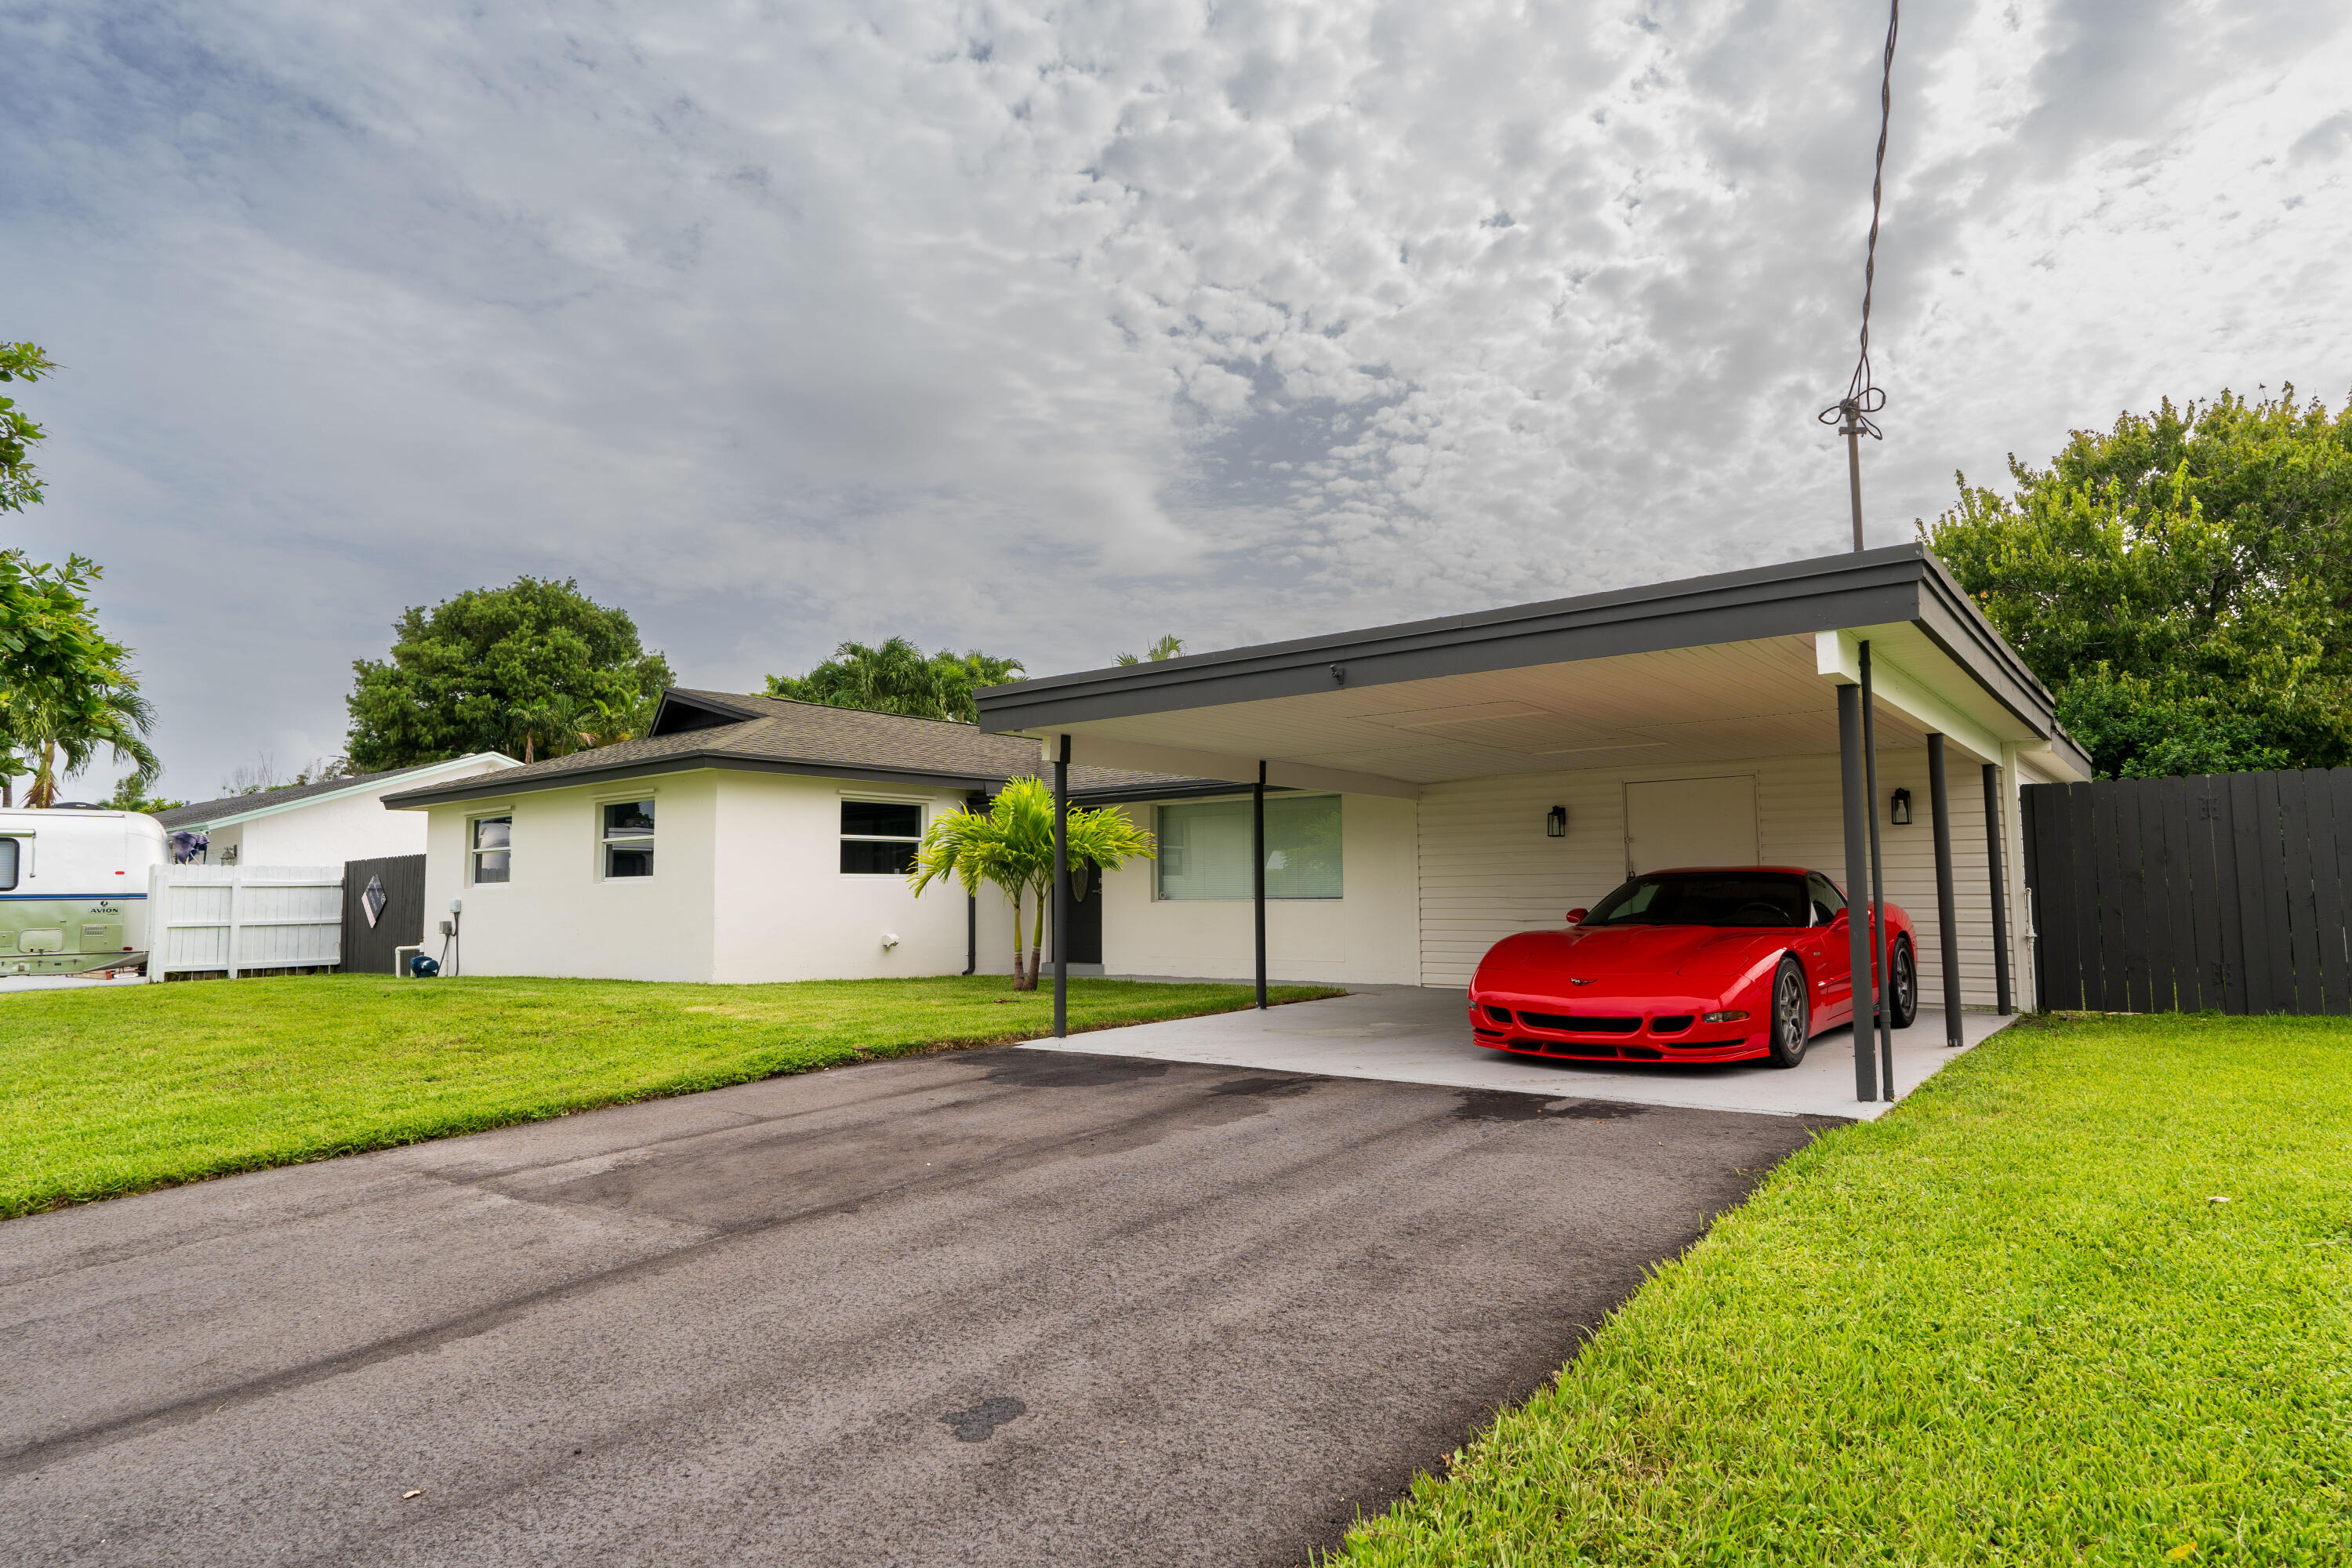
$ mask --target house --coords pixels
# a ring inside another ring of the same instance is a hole
[[[1943,1002],[1954,1038],[1959,1007],[2032,1005],[2033,925],[2024,895],[2017,800],[2022,784],[2088,779],[2090,760],[2055,721],[2053,700],[1929,551],[1911,544],[1542,603],[1024,681],[979,693],[981,728],[1029,740],[1071,765],[1152,772],[1287,794],[1266,801],[1266,891],[1258,904],[1243,807],[1204,797],[1140,805],[1161,837],[1162,857],[1104,878],[1104,958],[1110,972],[1251,974],[1465,986],[1485,951],[1510,932],[1556,924],[1637,871],[1690,864],[1798,864],[1828,871],[1859,899],[1876,837],[1886,894],[1917,921],[1922,999]],[[1263,961],[1253,950],[1260,913],[1267,930]],[[1857,1089],[1872,1094],[1858,1049]]]
[[[425,847],[425,826],[415,817],[385,811],[381,804],[387,794],[436,782],[464,779],[520,765],[502,754],[488,752],[433,763],[245,794],[152,814],[169,833],[204,834],[209,841],[201,858],[211,865],[329,866],[357,859],[423,853]]]
[[[1035,742],[988,734],[972,726],[749,695],[674,688],[664,694],[646,737],[474,777],[436,781],[390,795],[383,804],[416,822],[428,845],[426,909],[461,905],[455,960],[458,973],[729,982],[1010,972],[1013,944],[1011,908],[992,890],[971,900],[950,883],[913,896],[903,874],[928,824],[1042,768]],[[1231,795],[1232,785],[1088,766],[1071,779],[1081,804],[1130,798],[1139,791],[1181,800],[1193,788]],[[1070,935],[1085,942],[1081,922],[1103,906],[1082,897]]]
[[[1494,942],[1593,904],[1632,873],[1681,864],[1797,864],[1825,870],[1861,897],[1875,830],[1886,895],[1916,919],[1922,999],[1959,1008],[2031,1005],[2032,927],[2022,884],[2016,792],[2026,783],[2087,779],[2090,760],[2055,721],[2053,701],[1930,552],[1907,545],[1520,606],[1024,681],[982,691],[977,727],[702,690],[668,691],[646,740],[388,795],[385,805],[429,817],[429,899],[461,901],[464,972],[731,981],[1005,971],[1013,938],[1002,900],[908,892],[902,872],[927,825],[1020,775],[1066,769],[1071,804],[1119,806],[1157,836],[1159,855],[1076,884],[1062,948],[1073,972],[1463,987]],[[1262,894],[1252,845],[1262,809],[1265,847]]]

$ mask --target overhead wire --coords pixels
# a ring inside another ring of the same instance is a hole
[[[1838,426],[1841,433],[1852,437],[1865,433],[1874,439],[1883,439],[1883,431],[1867,416],[1885,408],[1885,395],[1874,382],[1870,355],[1870,317],[1874,289],[1874,258],[1881,224],[1884,169],[1891,119],[1891,76],[1899,29],[1900,0],[1890,0],[1890,17],[1884,50],[1881,97],[1882,119],[1876,146],[1872,189],[1872,213],[1865,256],[1865,286],[1862,307],[1858,360],[1846,394],[1817,416],[1822,424]]]

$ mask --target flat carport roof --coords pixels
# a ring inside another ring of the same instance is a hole
[[[1245,783],[1259,791],[1255,910],[1258,1007],[1267,1005],[1263,791],[1273,786],[1416,797],[1424,784],[1504,774],[1838,753],[1847,889],[1857,903],[1885,903],[1876,816],[1876,735],[1928,748],[1948,1041],[1961,1044],[1946,755],[1955,746],[1982,763],[1990,808],[1996,777],[2027,753],[2049,778],[2088,779],[2090,760],[2056,722],[2053,700],[1930,551],[1914,543],[1601,594],[996,686],[977,694],[981,728],[1036,737],[1056,767],[1056,843],[1066,831],[1068,765],[1081,763]],[[1883,999],[1872,985],[1873,1031],[1857,1020],[1854,1043],[1856,1097],[1873,1102],[1894,1090],[1893,1047]],[[2000,1009],[2011,1007],[1997,814],[1987,817]],[[1066,1036],[1066,878],[1055,879],[1055,1037]],[[1850,927],[1851,973],[1877,974],[1869,921]]]
[[[1857,682],[1859,645],[1873,645],[1876,719],[1891,744],[1916,744],[1932,732],[1987,763],[2026,752],[2053,778],[2088,778],[2090,761],[2055,722],[2053,700],[1928,550],[1909,544],[1631,589],[1020,682],[978,694],[982,729],[1072,742],[1071,761],[1255,783],[1263,762],[1268,784],[1412,796],[1422,784],[1507,773],[1835,752],[1838,710],[1826,687]]]

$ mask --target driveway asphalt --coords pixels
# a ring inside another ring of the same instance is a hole
[[[1297,1564],[1439,1460],[1491,1412],[1544,1382],[1616,1302],[1826,1121],[1100,1056],[998,1048],[838,1069],[61,1211],[0,1225],[0,1561],[32,1563]]]

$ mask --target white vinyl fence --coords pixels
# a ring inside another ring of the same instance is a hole
[[[341,963],[342,867],[300,867],[166,865],[151,868],[148,905],[149,980],[160,983],[174,973],[225,973],[233,979],[245,971],[329,966]]]

